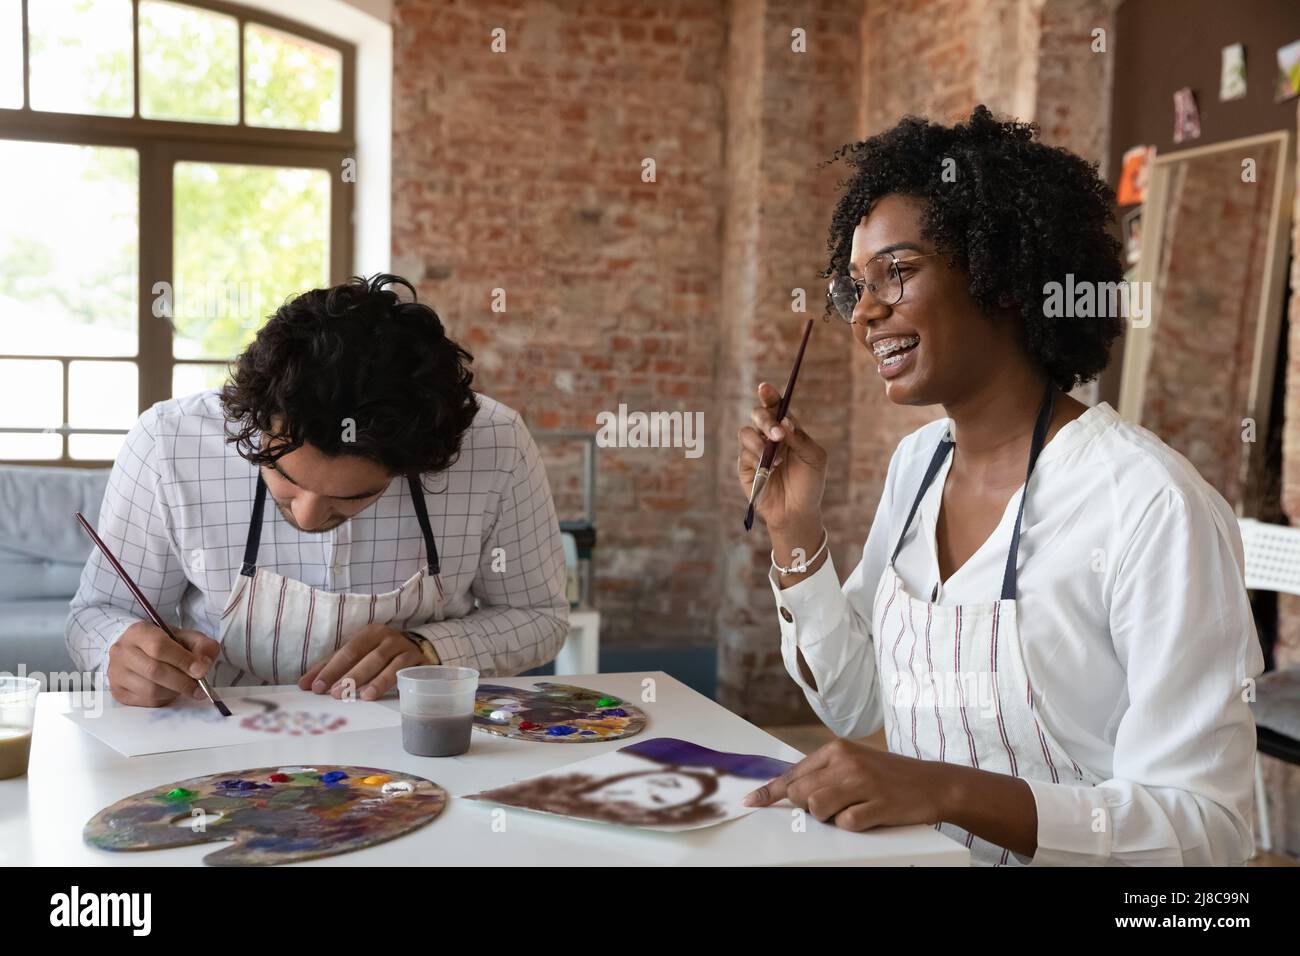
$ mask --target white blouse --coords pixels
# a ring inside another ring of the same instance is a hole
[[[1042,696],[1039,716],[1073,758],[1104,780],[1092,788],[1027,779],[1038,809],[1036,864],[1192,865],[1240,864],[1253,853],[1252,794],[1256,736],[1247,690],[1264,667],[1244,582],[1244,561],[1239,526],[1231,508],[1186,459],[1146,429],[1123,420],[1104,402],[1067,424],[1044,446],[1034,470],[1023,522],[1018,564],[1017,617],[1028,675]],[[945,417],[904,437],[895,451],[861,561],[842,585],[829,558],[815,574],[783,591],[772,570],[785,666],[823,722],[843,737],[867,736],[883,727],[883,714],[870,633],[874,592],[940,436],[950,422]],[[1022,487],[1010,499],[998,527],[974,555],[945,582],[941,582],[934,534],[951,453],[924,496],[894,567],[910,594],[945,606],[997,601]],[[795,648],[801,650],[818,690],[803,682]]]

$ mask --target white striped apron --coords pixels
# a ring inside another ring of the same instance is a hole
[[[1079,786],[1093,786],[1101,781],[1069,756],[1042,722],[1024,663],[1016,613],[1016,570],[1021,524],[1032,470],[1045,441],[1056,390],[1050,384],[1035,427],[1024,488],[1008,555],[1001,600],[986,604],[942,605],[917,599],[908,593],[893,566],[917,509],[954,442],[947,435],[939,442],[876,592],[873,607],[873,634],[882,691],[886,738],[890,751],[922,759],[945,761],[1003,774]],[[972,863],[987,865],[1021,864],[1013,853],[946,822],[935,827],[970,848]],[[1081,820],[1079,826],[1093,826],[1093,821]]]
[[[222,646],[221,655],[208,676],[214,686],[294,683],[311,667],[334,652],[368,624],[382,623],[404,631],[409,624],[443,619],[443,597],[437,551],[418,477],[407,479],[426,546],[427,564],[394,590],[376,594],[327,591],[256,566],[267,489],[260,472],[242,566],[222,614],[218,639]]]

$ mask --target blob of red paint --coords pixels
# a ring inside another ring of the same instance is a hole
[[[530,721],[524,720],[519,723],[519,728],[522,730],[527,730],[535,728],[540,725]]]
[[[271,782],[280,783],[291,782],[291,777],[282,773],[273,773],[268,778]]]

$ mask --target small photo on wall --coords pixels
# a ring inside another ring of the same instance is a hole
[[[1275,101],[1282,101],[1297,96],[1300,92],[1300,39],[1277,49],[1277,61],[1279,69],[1276,86]]]
[[[1175,121],[1173,139],[1176,144],[1199,138],[1201,134],[1201,127],[1198,109],[1194,93],[1190,87],[1184,87],[1174,92]]]
[[[1238,43],[1222,48],[1220,91],[1219,95],[1220,101],[1229,101],[1245,98],[1247,91],[1247,83],[1245,65],[1245,50],[1243,44]]]
[[[1140,260],[1142,236],[1142,207],[1140,206],[1125,215],[1122,221],[1122,229],[1126,263],[1131,266],[1135,266]]]
[[[1145,199],[1150,167],[1156,156],[1156,147],[1143,145],[1130,148],[1124,153],[1119,184],[1117,188],[1117,203],[1120,207],[1143,203]]]

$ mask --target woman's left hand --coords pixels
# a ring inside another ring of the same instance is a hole
[[[822,747],[779,776],[745,797],[745,806],[768,806],[785,798],[817,819],[847,830],[860,831],[877,827],[939,823],[943,818],[943,803],[948,787],[947,764],[903,756],[841,738]]]

